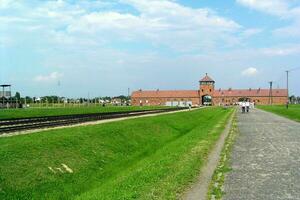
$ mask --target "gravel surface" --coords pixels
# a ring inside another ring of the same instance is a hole
[[[300,123],[260,110],[256,109],[246,114],[238,113],[238,122],[239,134],[234,145],[231,160],[232,171],[227,174],[224,185],[225,191],[224,200],[251,200],[262,199],[266,200],[287,199],[300,200]]]

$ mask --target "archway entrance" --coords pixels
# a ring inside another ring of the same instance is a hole
[[[211,106],[212,104],[212,97],[209,95],[206,95],[202,96],[202,105],[207,106]]]
[[[247,97],[242,97],[238,99],[238,102],[247,102],[247,101],[251,102],[251,99]]]

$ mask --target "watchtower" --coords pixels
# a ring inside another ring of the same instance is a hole
[[[205,77],[200,80],[199,82],[200,84],[199,89],[200,89],[199,91],[201,99],[202,105],[212,105],[212,99],[215,87],[215,82],[212,78],[208,76],[207,72],[205,76]]]
[[[1,90],[0,91],[0,108],[9,108],[11,103],[11,85],[3,84],[4,85],[0,85]]]

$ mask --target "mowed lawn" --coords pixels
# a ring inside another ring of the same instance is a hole
[[[62,108],[64,107],[56,108],[38,108],[16,109],[0,109],[0,119],[21,118],[37,117],[46,116],[72,115],[73,114],[86,114],[95,113],[114,112],[129,111],[140,110],[150,110],[155,109],[166,108],[168,107],[156,106],[109,106],[105,107],[99,106],[86,106],[84,107],[70,107]]]
[[[300,122],[300,105],[289,105],[289,107],[287,110],[286,106],[282,105],[275,105],[271,106],[258,106],[258,108],[283,116],[296,121]]]
[[[233,109],[209,108],[197,110],[128,120],[104,124],[54,130],[31,134],[4,138],[0,138],[0,199],[103,199],[177,199],[188,184],[196,178],[200,168],[206,161],[208,153],[219,137]]]

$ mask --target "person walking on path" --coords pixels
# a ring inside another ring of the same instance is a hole
[[[246,104],[244,100],[241,104],[242,109],[242,113],[245,113]]]
[[[246,108],[246,112],[249,113],[250,105],[250,103],[248,99],[245,103]]]

